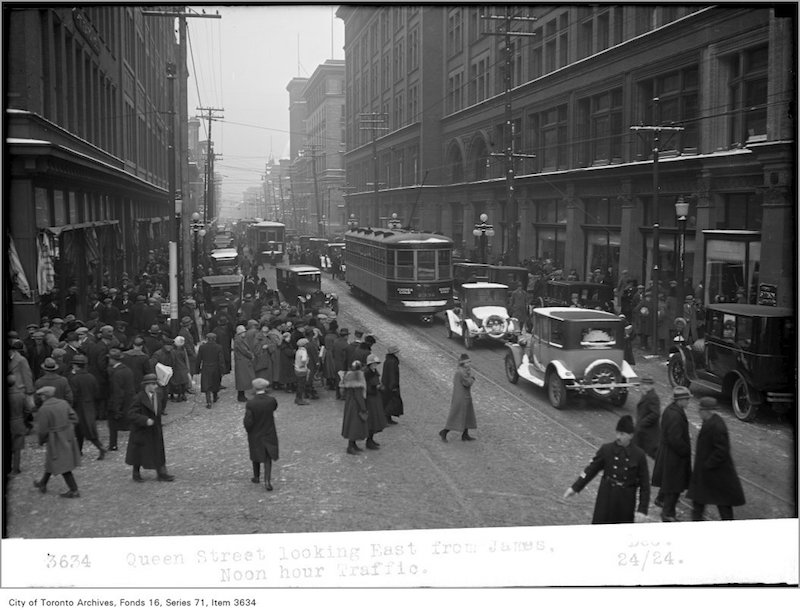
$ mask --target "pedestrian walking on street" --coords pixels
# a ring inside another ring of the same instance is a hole
[[[139,469],[156,469],[158,481],[171,482],[175,477],[167,472],[165,451],[162,426],[163,398],[157,390],[158,386],[157,376],[153,374],[146,374],[141,382],[142,390],[135,396],[129,412],[129,416],[131,428],[126,455],[126,464],[132,466],[132,479],[136,482],[144,482]]]
[[[46,386],[53,386],[56,390],[55,397],[65,400],[71,405],[73,404],[73,393],[70,385],[66,377],[58,373],[58,365],[52,357],[47,357],[41,365],[41,376],[33,383],[36,389]]]
[[[354,455],[363,450],[356,442],[368,438],[368,412],[366,404],[366,381],[360,362],[353,361],[348,371],[344,375],[340,384],[345,403],[343,411],[342,436],[348,440],[347,454]]]
[[[450,409],[445,426],[439,433],[442,441],[447,442],[447,435],[450,430],[462,430],[462,441],[477,440],[469,434],[469,429],[477,428],[476,416],[470,389],[476,380],[471,368],[471,358],[466,354],[461,354],[453,380],[453,389]]]
[[[236,329],[236,333],[233,344],[234,360],[234,367],[235,387],[237,391],[237,402],[247,402],[245,391],[250,390],[252,386],[252,382],[255,377],[255,372],[253,364],[254,359],[254,355],[247,340],[245,326],[239,325]]]
[[[118,348],[112,348],[109,352],[109,361],[110,365],[108,370],[109,388],[108,411],[108,424],[109,434],[108,451],[118,451],[118,431],[130,431],[128,411],[132,403],[133,398],[136,393],[136,386],[134,382],[134,375],[130,368],[121,362],[123,356]]]
[[[661,414],[660,400],[655,390],[654,382],[651,377],[645,376],[640,379],[640,388],[642,396],[636,406],[636,422],[633,443],[643,450],[647,456],[655,459],[657,452],[660,433],[659,423]]]
[[[225,368],[225,363],[222,349],[216,342],[216,333],[208,333],[206,336],[206,341],[199,346],[196,361],[196,368],[195,373],[200,375],[200,391],[206,396],[206,408],[211,410],[212,402],[218,401],[218,393],[220,389],[223,372]]]
[[[96,404],[99,388],[96,377],[87,371],[88,358],[82,354],[77,354],[72,361],[72,373],[68,379],[72,391],[73,401],[73,408],[77,417],[75,432],[78,448],[82,456],[83,442],[87,440],[97,447],[99,454],[97,460],[103,460],[106,452],[99,440],[96,421]]]
[[[381,378],[383,406],[387,421],[387,424],[391,425],[399,423],[393,418],[403,415],[404,411],[404,407],[400,389],[400,381],[399,360],[398,355],[400,350],[397,345],[392,344],[388,346]]]
[[[692,520],[697,521],[703,520],[706,505],[716,504],[721,520],[734,520],[733,507],[745,505],[744,492],[731,455],[729,434],[724,420],[715,411],[718,402],[712,397],[705,397],[700,400],[699,413],[703,423],[696,441],[695,460],[687,495],[693,501]]]
[[[662,521],[669,522],[677,521],[675,511],[677,502],[681,493],[688,488],[691,475],[691,445],[687,417],[685,411],[691,397],[690,390],[683,386],[676,386],[673,391],[673,400],[665,409],[661,417],[659,444],[653,471],[652,485],[660,488],[660,494],[663,499]]]
[[[51,476],[61,474],[70,489],[60,495],[65,498],[80,498],[77,484],[72,471],[81,464],[80,453],[75,435],[75,425],[79,419],[67,401],[55,397],[55,388],[51,386],[43,386],[36,391],[35,401],[39,407],[36,417],[36,422],[39,445],[46,445],[46,452],[43,477],[34,483],[41,493],[46,493],[46,486]]]
[[[323,377],[325,380],[326,388],[330,390],[335,389],[338,384],[338,374],[334,361],[334,345],[338,337],[338,323],[334,318],[329,325],[323,339],[324,354],[323,363]]]
[[[307,348],[309,340],[304,337],[297,341],[297,349],[294,356],[294,372],[296,387],[295,405],[306,405],[311,404],[305,398],[306,389],[309,379],[310,370],[309,369],[309,356]]]
[[[374,353],[367,356],[367,365],[364,372],[367,390],[366,395],[366,403],[368,414],[368,437],[366,443],[367,449],[378,449],[381,444],[374,440],[374,435],[384,429],[387,425],[387,421],[384,410],[381,392],[382,386],[380,380],[380,374],[377,369],[380,360]]]
[[[637,446],[631,442],[634,434],[634,423],[630,415],[624,415],[619,420],[616,427],[616,440],[602,445],[591,462],[576,481],[565,491],[564,498],[568,498],[578,493],[602,470],[603,474],[600,482],[594,509],[592,524],[608,524],[641,522],[645,520],[648,510],[650,495],[649,471],[645,453]]]
[[[274,413],[278,406],[276,399],[267,393],[269,382],[262,378],[257,378],[252,381],[252,388],[255,394],[246,402],[243,424],[248,436],[248,443],[253,475],[251,481],[256,484],[260,482],[260,465],[264,464],[265,487],[268,492],[274,490],[271,482],[272,462],[279,460],[279,443],[274,418]]]
[[[335,382],[336,394],[336,399],[342,399],[341,386],[342,379],[347,371],[348,367],[346,356],[348,346],[349,330],[344,327],[338,329],[338,337],[335,341],[333,347],[333,355],[334,365],[336,369],[338,378]]]
[[[291,334],[285,331],[282,335],[282,340],[278,348],[280,356],[280,384],[286,393],[296,392],[296,380],[294,370],[294,363],[296,352],[295,348],[291,342]]]
[[[21,474],[21,453],[25,446],[25,439],[28,432],[25,422],[26,412],[30,411],[24,390],[17,386],[15,375],[8,374],[7,379],[7,401],[9,417],[8,421],[9,429],[11,457],[11,475]]]
[[[178,334],[173,340],[174,346],[173,350],[174,360],[173,375],[169,382],[169,391],[175,398],[176,402],[183,402],[187,400],[186,393],[191,387],[191,380],[190,371],[192,371],[191,362],[186,346],[186,338]]]

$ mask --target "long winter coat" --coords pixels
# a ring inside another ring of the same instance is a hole
[[[641,449],[632,443],[625,448],[616,441],[602,445],[591,462],[572,486],[573,491],[580,492],[601,470],[604,473],[599,486],[593,514],[592,524],[634,523],[634,511],[647,514],[650,496],[649,472],[645,454]],[[637,488],[639,492],[638,508],[636,502]]]
[[[282,336],[280,332],[275,329],[270,329],[267,334],[270,345],[267,351],[268,351],[272,360],[271,377],[267,379],[273,384],[280,381],[281,361],[281,356],[279,348],[282,342]]]
[[[381,383],[383,386],[382,395],[384,410],[387,417],[394,417],[403,415],[404,411],[404,406],[400,390],[399,360],[395,354],[387,354],[385,360],[382,371]]]
[[[109,396],[107,406],[108,416],[116,421],[118,430],[130,430],[130,424],[128,418],[128,412],[133,400],[135,394],[134,375],[130,368],[124,364],[121,363],[115,366],[110,366],[108,370],[109,386]]]
[[[161,416],[166,405],[160,402],[157,415],[146,392],[142,390],[134,398],[128,413],[131,429],[129,436],[126,454],[126,464],[147,469],[161,469],[166,462]],[[154,421],[152,426],[147,425],[148,418]],[[160,399],[159,392],[155,392],[156,396]]]
[[[200,345],[198,349],[198,354],[196,362],[196,373],[200,374],[200,378],[201,392],[218,392],[220,388],[223,372],[225,369],[225,364],[222,347],[215,342],[209,341]]]
[[[716,413],[703,423],[697,438],[695,461],[687,496],[696,502],[706,505],[729,506],[740,506],[745,504],[744,492],[731,456],[729,434],[724,420]]]
[[[28,432],[25,422],[25,418],[29,411],[25,394],[23,390],[14,386],[7,387],[7,406],[9,417],[8,423],[9,427],[8,432],[10,436],[10,449],[15,451],[25,448],[25,439]]]
[[[138,388],[144,375],[149,374],[154,372],[149,359],[148,355],[144,353],[141,349],[135,348],[122,353],[122,363],[126,365],[133,372],[134,387]]]
[[[252,389],[252,382],[255,377],[255,370],[253,365],[254,355],[244,333],[240,333],[235,337],[233,350],[234,354],[234,366],[235,388],[238,391],[248,391]]]
[[[255,336],[253,344],[253,366],[255,377],[262,378],[268,381],[272,381],[272,357],[269,349],[272,343],[268,337],[266,331],[259,330]]]
[[[644,451],[646,454],[655,460],[659,444],[659,438],[660,432],[659,421],[661,416],[660,409],[660,400],[654,389],[650,389],[639,401],[636,408],[636,423],[635,430],[632,442]]]
[[[366,395],[366,404],[368,412],[368,419],[367,423],[369,432],[374,434],[381,431],[388,425],[386,416],[383,405],[382,394],[379,389],[380,383],[380,373],[371,365],[366,368],[364,372],[367,390]]]
[[[257,393],[246,402],[243,423],[244,427],[247,432],[250,458],[252,462],[265,463],[270,460],[276,462],[279,458],[279,443],[274,418],[274,413],[278,407],[276,399],[267,393]]]
[[[73,407],[76,414],[79,430],[85,439],[90,440],[98,438],[96,423],[96,405],[99,389],[95,376],[83,369],[69,376],[69,382],[71,386],[73,395]]]
[[[368,435],[368,412],[366,402],[366,382],[363,371],[346,371],[340,385],[344,398],[344,404],[342,428],[342,436],[350,441],[364,440]]]
[[[334,342],[332,349],[333,364],[338,374],[338,371],[347,371],[349,368],[349,363],[347,363],[347,355],[348,342],[346,336],[339,336]]]
[[[474,373],[470,370],[468,371],[464,366],[459,365],[454,375],[453,382],[453,390],[450,411],[445,426],[447,430],[460,430],[473,429],[477,428],[476,418],[471,393],[471,387],[475,380]]]
[[[212,330],[217,336],[217,344],[221,347],[224,360],[223,374],[228,374],[231,370],[232,335],[233,334],[229,324],[219,324]]]
[[[36,416],[36,422],[39,444],[47,445],[44,468],[45,472],[55,475],[59,475],[70,472],[80,465],[81,461],[79,448],[75,434],[75,425],[79,419],[67,401],[53,397],[50,397],[43,402]]]
[[[688,419],[683,409],[674,402],[667,406],[661,418],[660,427],[659,446],[653,470],[652,485],[661,488],[662,493],[680,493],[688,487],[691,474],[691,444],[688,427]]]
[[[338,336],[337,331],[329,331],[324,335],[323,343],[325,350],[325,354],[323,364],[323,377],[326,379],[335,379],[337,376],[337,371],[334,360],[333,348]]]
[[[27,359],[14,349],[8,361],[7,375],[14,375],[15,379],[15,386],[23,390],[24,393],[29,395],[35,392],[33,376]]]
[[[280,356],[279,379],[279,383],[285,386],[285,385],[295,383],[295,376],[294,361],[296,350],[289,341],[282,341],[278,349]]]
[[[56,390],[54,397],[65,400],[72,406],[74,399],[72,389],[66,377],[55,372],[45,371],[34,383],[36,389],[48,386],[53,386]]]

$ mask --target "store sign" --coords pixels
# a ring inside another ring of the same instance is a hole
[[[777,306],[777,285],[773,284],[762,283],[759,284],[757,304],[759,305],[772,306]]]

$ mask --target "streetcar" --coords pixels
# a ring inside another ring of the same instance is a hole
[[[390,312],[406,312],[416,315],[425,323],[432,323],[435,314],[453,307],[452,280],[452,262],[453,240],[439,233],[403,230],[389,230],[366,228],[352,228],[345,233],[344,261],[346,266],[346,280],[354,294],[369,297],[380,303]]]
[[[255,258],[254,263],[259,266],[266,263],[275,264],[283,261],[285,250],[285,224],[274,221],[260,221],[250,224],[247,228],[247,243]]]

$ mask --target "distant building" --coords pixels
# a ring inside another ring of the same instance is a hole
[[[582,278],[594,268],[610,269],[615,279],[623,268],[645,285],[652,276],[654,221],[659,221],[658,265],[662,281],[677,277],[679,233],[674,204],[681,197],[690,203],[685,242],[686,277],[703,285],[704,299],[757,301],[759,283],[776,285],[778,305],[794,306],[796,265],[795,146],[795,8],[781,5],[521,5],[511,7],[513,30],[534,36],[511,36],[510,54],[506,55],[503,6],[341,6],[336,13],[345,23],[347,182],[353,188],[347,203],[363,223],[381,224],[392,212],[420,227],[450,234],[468,255],[477,245],[471,231],[483,212],[497,231],[489,246],[491,259],[506,258],[511,230],[517,231],[520,259],[551,259],[558,268],[576,269]],[[653,132],[631,130],[638,125],[683,127],[681,132],[661,132],[659,148],[657,214],[654,205]],[[375,147],[364,116],[383,116],[386,129],[375,130]],[[510,167],[504,155],[510,150],[519,155]],[[511,131],[506,127],[506,101],[511,107]],[[513,186],[516,205],[508,205],[509,185]],[[506,69],[512,86],[506,97]]]

